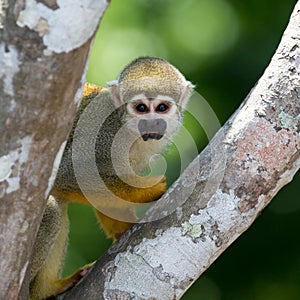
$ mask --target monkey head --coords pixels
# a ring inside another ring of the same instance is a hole
[[[118,106],[125,105],[125,121],[130,123],[130,129],[136,133],[144,141],[158,141],[162,139],[170,139],[174,133],[178,130],[182,123],[182,113],[193,90],[193,85],[173,66],[164,59],[153,57],[140,57],[135,60],[125,67],[121,73],[117,81],[110,83],[112,97]]]

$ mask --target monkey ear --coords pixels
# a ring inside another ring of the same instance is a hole
[[[181,95],[181,96],[179,100],[179,105],[184,109],[189,99],[190,98],[194,88],[195,87],[191,82],[187,81],[187,85],[186,85],[182,94]]]
[[[108,87],[109,86],[113,100],[117,107],[121,106],[123,103],[123,101],[120,94],[119,89],[119,85],[117,80],[115,80],[113,81],[107,82]]]

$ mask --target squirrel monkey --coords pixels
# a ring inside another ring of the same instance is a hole
[[[176,68],[163,59],[152,57],[139,57],[124,68],[117,80],[111,83],[108,88],[102,88],[89,84],[85,85],[82,101],[64,151],[61,162],[54,185],[49,197],[35,244],[30,277],[30,300],[44,299],[55,296],[67,290],[77,283],[84,274],[89,266],[85,266],[69,277],[61,279],[59,276],[62,268],[67,244],[68,228],[67,205],[71,202],[78,202],[93,205],[98,208],[96,214],[100,224],[109,238],[117,239],[137,219],[131,206],[127,207],[127,203],[147,203],[159,199],[166,190],[165,176],[142,176],[149,168],[149,161],[156,154],[162,153],[182,124],[182,113],[192,92],[193,87]],[[80,148],[82,144],[90,143],[89,126],[93,127],[97,122],[101,122],[101,126],[94,135],[93,154],[82,153]],[[93,158],[99,178],[92,178],[89,174],[89,162]],[[86,128],[76,131],[78,127],[82,127],[80,122],[84,115],[88,116],[87,121],[82,124],[90,123]],[[79,151],[76,152],[75,145],[79,135]],[[92,195],[98,199],[96,204],[88,198]],[[104,188],[93,188],[98,185],[101,180],[104,184]],[[97,111],[102,113],[103,120],[98,120]],[[89,107],[95,103],[98,105],[88,111]],[[126,201],[114,201],[116,197]],[[89,191],[83,191],[82,186]]]

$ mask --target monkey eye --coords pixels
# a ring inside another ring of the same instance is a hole
[[[156,108],[156,112],[164,112],[168,110],[169,108],[170,107],[166,104],[163,103],[159,104]]]
[[[148,107],[144,104],[140,103],[142,104],[139,104],[135,107],[138,112],[143,113],[148,112]]]

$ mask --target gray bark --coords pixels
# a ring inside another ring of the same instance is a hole
[[[39,224],[43,213],[45,202],[54,180],[62,152],[80,99],[85,77],[90,47],[100,19],[108,3],[104,0],[73,1],[72,5],[60,6],[54,1],[1,1],[0,10],[0,173],[0,268],[1,272],[0,283],[0,299],[27,299],[28,273],[32,248]]]
[[[101,257],[81,282],[65,295],[65,299],[179,299],[189,287],[233,241],[245,231],[280,189],[291,180],[300,167],[299,136],[300,114],[300,3],[298,1],[278,48],[265,72],[242,105],[215,136],[205,150],[196,158],[156,205],[149,210],[141,223],[135,225]]]

